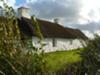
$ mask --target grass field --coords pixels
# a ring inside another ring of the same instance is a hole
[[[70,64],[78,62],[82,60],[82,59],[79,54],[79,52],[80,52],[84,49],[78,49],[80,50],[76,50],[64,51],[60,51],[48,53],[46,55],[46,57],[45,57],[48,64],[49,69],[53,71],[56,71],[65,67],[67,67],[67,64]]]

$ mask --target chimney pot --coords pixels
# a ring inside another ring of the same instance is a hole
[[[60,19],[56,18],[54,19],[54,23],[58,24],[58,20]]]

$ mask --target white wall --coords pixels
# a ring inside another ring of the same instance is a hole
[[[56,45],[57,46],[53,47],[52,39],[51,38],[47,38],[45,39],[41,42],[46,44],[47,45],[42,48],[46,51],[45,52],[57,51],[64,50],[68,50],[75,49],[83,47],[82,43],[83,44],[85,44],[85,42],[81,40],[81,41],[78,39],[61,39],[57,38],[56,41]],[[35,37],[33,37],[32,40],[33,40],[33,44],[38,48],[40,46],[38,42],[39,40]]]

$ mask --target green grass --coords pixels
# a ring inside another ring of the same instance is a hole
[[[52,71],[56,71],[65,67],[67,67],[67,64],[70,64],[78,62],[82,60],[82,59],[79,54],[79,52],[80,52],[84,49],[78,49],[80,50],[76,50],[64,51],[60,51],[48,53],[46,55],[46,57],[45,57],[48,64],[50,70]]]

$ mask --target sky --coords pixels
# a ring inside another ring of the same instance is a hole
[[[67,27],[77,28],[84,32],[88,37],[92,38],[93,36],[93,34],[97,34],[100,35],[100,0],[5,0],[8,5],[13,6],[15,9],[21,6],[24,6],[30,8],[31,14],[32,15],[34,15],[39,18],[44,19],[51,21],[52,21],[56,18],[58,18],[59,23],[64,26]]]

